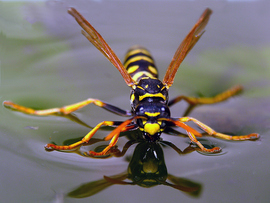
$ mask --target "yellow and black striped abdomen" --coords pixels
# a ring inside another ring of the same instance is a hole
[[[131,76],[133,80],[137,82],[142,78],[147,77],[155,79],[158,78],[158,72],[153,59],[149,51],[146,49],[142,47],[138,46],[134,46],[129,49],[126,55],[124,62],[124,66],[127,70],[128,72]]]

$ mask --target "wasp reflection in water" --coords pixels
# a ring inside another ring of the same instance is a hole
[[[202,188],[201,184],[192,181],[187,179],[168,174],[167,169],[164,158],[164,154],[161,145],[166,145],[171,147],[180,154],[186,154],[191,152],[195,150],[195,148],[190,146],[186,148],[183,152],[173,144],[166,141],[152,142],[141,140],[137,145],[131,158],[128,167],[127,172],[120,173],[111,177],[105,176],[102,179],[83,184],[74,190],[68,193],[68,196],[74,198],[83,198],[88,197],[100,192],[108,187],[116,184],[127,185],[136,185],[147,188],[159,185],[164,185],[169,186],[176,189],[184,192],[192,196],[197,197],[199,196]],[[123,156],[127,150],[130,146],[139,141],[133,140],[127,142],[122,152],[116,149],[112,155],[119,156]]]

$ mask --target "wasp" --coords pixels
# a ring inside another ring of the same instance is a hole
[[[94,98],[89,98],[83,101],[73,104],[61,107],[41,110],[36,110],[16,104],[10,101],[3,101],[4,106],[24,113],[41,116],[52,115],[68,115],[77,110],[82,108],[91,103],[108,111],[121,116],[129,117],[127,120],[119,122],[113,121],[103,121],[98,124],[81,140],[70,145],[60,146],[52,143],[45,145],[45,149],[63,151],[76,149],[83,145],[86,145],[99,129],[104,126],[110,126],[115,127],[104,139],[104,141],[110,141],[108,145],[100,152],[90,151],[84,154],[90,156],[102,156],[108,154],[115,146],[119,138],[120,133],[132,130],[139,129],[142,134],[144,139],[150,142],[154,142],[159,141],[162,133],[168,129],[174,127],[179,127],[185,130],[192,143],[197,145],[201,151],[209,153],[216,153],[221,151],[221,147],[205,148],[196,138],[204,135],[186,123],[191,121],[207,134],[211,136],[227,140],[254,140],[259,138],[259,134],[255,133],[244,135],[237,135],[233,136],[217,132],[205,124],[194,118],[186,116],[178,118],[171,118],[170,107],[180,101],[184,100],[192,107],[202,104],[211,104],[223,101],[237,94],[242,90],[242,86],[235,86],[213,97],[189,97],[181,95],[169,101],[168,96],[168,92],[173,83],[177,71],[180,65],[186,56],[204,33],[204,29],[207,24],[212,12],[209,8],[205,10],[196,23],[177,49],[162,81],[158,79],[158,72],[153,59],[149,51],[143,47],[137,46],[131,48],[127,53],[123,64],[111,48],[103,38],[87,20],[74,8],[70,8],[68,11],[83,29],[82,33],[119,71],[127,85],[131,88],[130,100],[131,106],[131,110],[124,110],[115,106]]]

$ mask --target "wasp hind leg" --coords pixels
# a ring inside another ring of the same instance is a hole
[[[213,97],[189,97],[182,95],[179,96],[169,101],[168,106],[171,106],[181,101],[181,100],[185,100],[188,104],[189,102],[189,106],[187,109],[184,114],[184,116],[187,116],[193,109],[196,105],[208,104],[212,104],[224,101],[239,93],[243,90],[242,86],[238,85],[237,85]]]
[[[123,116],[131,116],[131,112],[124,110],[121,109],[117,107],[101,101],[97,99],[89,98],[88,99],[69,105],[58,108],[53,108],[41,110],[37,110],[27,107],[16,104],[10,101],[4,101],[3,104],[6,108],[9,108],[13,110],[28,114],[41,116],[52,115],[67,115],[90,104],[92,103],[106,110],[118,115]]]
[[[219,147],[214,147],[210,149],[204,147],[197,139],[195,135],[191,132],[187,131],[187,133],[189,137],[193,144],[194,142],[203,152],[212,153],[217,153],[221,151],[221,148]]]

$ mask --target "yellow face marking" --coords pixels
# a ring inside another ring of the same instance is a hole
[[[166,98],[162,93],[153,94],[147,93],[141,96],[139,96],[139,101],[141,101],[145,98],[150,97],[161,97],[165,102]]]
[[[139,65],[136,65],[129,67],[127,71],[129,74],[130,74],[136,71],[139,67]]]
[[[149,71],[154,74],[158,74],[157,69],[156,68],[152,66],[148,66]]]
[[[147,61],[151,63],[153,63],[153,60],[150,58],[146,56],[137,56],[135,57],[134,57],[128,60],[124,65],[125,68],[127,68],[129,64],[136,61],[143,60]]]
[[[151,117],[155,117],[161,114],[160,113],[160,112],[151,113],[149,112],[145,112],[146,115]]]
[[[147,88],[148,88],[148,84],[144,87]]]
[[[160,127],[158,123],[146,123],[144,126],[144,131],[150,134],[151,135],[153,135],[157,133],[158,131],[159,133]]]

